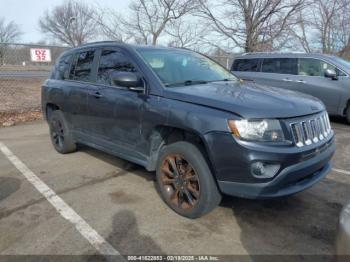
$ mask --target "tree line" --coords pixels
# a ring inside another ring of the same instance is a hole
[[[287,50],[311,52],[320,52],[350,57],[350,0],[203,0],[132,0],[127,10],[113,10],[97,5],[92,5],[76,0],[68,0],[44,13],[40,18],[38,23],[41,32],[56,42],[65,44],[69,46],[76,46],[94,40],[113,40],[130,43],[155,45],[160,44],[177,47],[189,48],[201,51],[213,48],[233,52],[283,51]],[[0,42],[17,40],[21,34],[19,27],[13,22],[7,23],[0,18]]]

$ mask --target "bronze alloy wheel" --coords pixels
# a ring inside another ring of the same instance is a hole
[[[200,187],[199,178],[194,169],[191,165],[183,156],[177,154],[167,155],[161,166],[160,175],[161,175],[160,180],[162,189],[171,204],[178,208],[183,209],[189,209],[194,208],[199,200],[200,194]]]

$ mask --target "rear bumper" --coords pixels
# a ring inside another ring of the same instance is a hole
[[[335,147],[334,138],[332,137],[318,148],[314,148],[312,156],[305,157],[305,152],[298,151],[286,153],[283,149],[274,148],[272,153],[267,151],[263,152],[261,147],[256,151],[251,147],[246,147],[236,148],[240,146],[236,144],[235,157],[230,157],[235,160],[240,160],[240,164],[234,161],[227,163],[224,170],[219,168],[216,174],[218,185],[222,193],[235,196],[254,199],[262,199],[279,197],[294,194],[310,187],[324,178],[331,171],[331,159],[335,151]],[[266,161],[270,160],[281,164],[281,168],[277,175],[271,179],[258,179],[252,176],[250,169],[251,163],[257,160],[262,160]]]

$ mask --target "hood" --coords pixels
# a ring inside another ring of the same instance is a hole
[[[325,109],[323,103],[318,99],[308,95],[279,88],[275,88],[263,86],[252,83],[233,81],[228,82],[213,82],[206,84],[166,88],[164,92],[165,97],[182,101],[206,106],[231,112],[244,118],[285,118],[301,116],[316,113]]]

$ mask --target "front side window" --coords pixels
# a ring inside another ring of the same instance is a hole
[[[259,59],[236,59],[233,64],[231,70],[234,71],[242,71],[255,72],[259,71]]]
[[[129,58],[119,51],[113,50],[103,50],[101,54],[100,60],[97,77],[97,83],[109,85],[113,85],[111,78],[111,73],[116,71],[123,72],[136,72],[136,68],[134,66],[131,62]]]
[[[76,59],[76,63],[71,67],[70,75],[70,79],[73,80],[82,81],[86,82],[90,81],[92,66],[94,58],[94,51],[86,51],[79,53]]]
[[[138,49],[139,52],[146,62],[156,74],[165,86],[179,86],[195,84],[204,84],[213,81],[236,80],[234,75],[223,67],[210,59],[200,54],[186,50],[166,49]]]
[[[299,60],[299,68],[298,73],[299,75],[310,76],[324,76],[327,69],[330,69],[334,71],[339,75],[344,74],[334,66],[325,62],[321,60],[309,58],[302,58],[300,59]]]
[[[262,72],[268,73],[289,74],[296,75],[297,73],[297,59],[295,58],[265,58],[263,59],[262,68]]]

